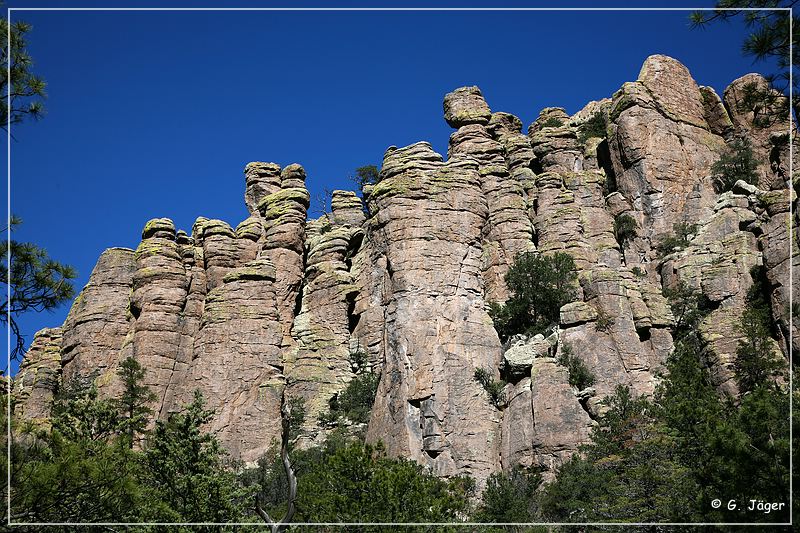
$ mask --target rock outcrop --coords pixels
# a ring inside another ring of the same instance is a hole
[[[383,257],[386,272],[383,356],[383,368],[367,436],[369,440],[383,440],[392,454],[410,457],[431,467],[438,475],[447,476],[469,473],[481,483],[498,467],[499,415],[473,377],[476,368],[496,369],[500,361],[500,344],[485,308],[482,288],[480,236],[488,214],[477,161],[456,159],[445,162],[425,142],[402,148],[392,147],[385,153],[381,181],[369,191],[370,212],[375,213],[367,224],[368,246]]]
[[[378,182],[364,187],[364,199],[349,191],[333,191],[330,214],[308,221],[309,195],[302,166],[255,162],[245,166],[244,195],[247,217],[236,226],[200,216],[187,234],[165,217],[147,221],[137,250],[113,248],[104,252],[61,328],[39,331],[14,382],[18,416],[45,423],[53,396],[62,384],[75,379],[94,380],[102,396],[120,392],[116,372],[121,361],[132,356],[147,369],[146,384],[156,393],[155,416],[163,418],[180,409],[198,388],[217,415],[208,425],[234,457],[252,464],[280,438],[282,402],[302,402],[306,415],[295,444],[306,447],[322,442],[331,428],[319,420],[364,364],[381,377],[365,438],[384,442],[389,454],[414,459],[442,477],[470,474],[481,488],[491,473],[520,465],[542,467],[546,479],[586,441],[605,408],[603,401],[621,383],[640,395],[652,395],[673,345],[674,318],[662,290],[685,284],[703,295],[710,312],[699,327],[718,388],[736,395],[732,366],[742,333],[739,322],[756,275],[762,276],[775,325],[775,342],[786,353],[798,349],[797,323],[790,327],[789,266],[800,267],[796,234],[795,193],[789,190],[787,124],[753,127],[754,113],[743,108],[748,87],[764,87],[764,79],[752,73],[731,83],[721,99],[712,88],[699,86],[681,63],[659,54],[646,60],[636,81],[626,83],[612,97],[593,101],[571,116],[562,108],[544,108],[525,134],[516,115],[491,110],[478,87],[462,87],[444,96],[444,119],[452,128],[446,160],[426,142],[386,150]],[[503,347],[486,309],[511,297],[504,276],[522,252],[570,254],[576,265],[575,300],[561,307],[559,319],[541,336],[514,338]],[[710,170],[722,149],[736,137],[749,138],[760,161],[758,185],[740,182],[728,193],[715,192]],[[595,378],[593,387],[577,390],[561,360],[566,351],[579,358]],[[491,398],[474,377],[478,368],[506,382],[501,395]],[[665,251],[658,246],[678,223],[689,229],[683,248]]]
[[[14,379],[12,392],[18,403],[15,406],[15,415],[22,418],[41,423],[46,421],[50,413],[52,401],[61,383],[61,356],[62,334],[61,328],[47,328],[37,332]]]

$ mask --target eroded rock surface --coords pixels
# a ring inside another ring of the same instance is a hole
[[[732,366],[741,332],[739,323],[754,276],[763,272],[776,330],[775,341],[787,355],[799,332],[790,328],[789,266],[800,267],[794,216],[789,208],[797,199],[788,188],[788,137],[785,126],[756,129],[753,113],[741,108],[747,85],[763,86],[763,78],[750,74],[733,82],[721,99],[713,89],[699,86],[680,62],[660,55],[647,58],[636,81],[626,83],[612,97],[593,101],[571,116],[563,108],[546,107],[524,133],[516,115],[492,110],[478,87],[462,87],[444,96],[444,119],[452,128],[446,161],[426,141],[386,151],[378,182],[364,187],[364,201],[351,191],[333,191],[330,215],[308,221],[309,196],[303,166],[260,162],[247,164],[244,175],[245,218],[237,225],[200,216],[188,233],[163,217],[146,223],[137,251],[113,248],[104,252],[62,327],[38,333],[13,385],[20,417],[45,421],[53,395],[61,383],[74,379],[94,380],[103,396],[118,394],[117,365],[132,356],[147,369],[146,383],[159,395],[154,407],[159,418],[178,411],[198,388],[217,414],[209,426],[235,458],[253,464],[280,436],[280,402],[302,400],[307,414],[296,445],[320,444],[331,429],[318,420],[355,375],[354,359],[381,376],[366,436],[370,441],[382,440],[390,454],[416,460],[441,476],[472,475],[481,488],[491,473],[520,464],[542,468],[546,479],[588,440],[590,429],[605,414],[603,400],[621,383],[640,395],[652,395],[673,343],[674,318],[662,290],[684,284],[704,294],[711,311],[699,328],[719,389],[736,394]],[[490,302],[504,302],[511,296],[503,278],[521,252],[570,254],[576,263],[575,301],[562,306],[559,319],[542,336],[520,337],[502,347],[487,311]],[[725,145],[739,135],[750,139],[761,162],[757,186],[741,182],[724,194],[715,191],[709,169]],[[581,391],[572,386],[562,355],[577,356],[595,377],[594,385]],[[656,247],[678,222],[692,228],[685,247],[660,257]],[[507,380],[501,396],[493,400],[475,378],[476,368]]]
[[[61,381],[61,355],[62,333],[61,328],[48,328],[37,332],[13,382],[13,393],[18,403],[15,406],[15,415],[27,419],[35,421],[46,421],[50,413],[52,401]]]
[[[499,415],[473,377],[476,368],[496,369],[500,361],[500,343],[485,310],[480,272],[480,234],[488,215],[477,161],[456,159],[445,163],[425,142],[402,148],[389,148],[384,157],[382,180],[369,192],[370,211],[375,213],[368,226],[368,240],[384,258],[387,277],[382,374],[368,432],[368,440],[384,440],[390,454],[411,458],[430,466],[436,474],[446,476],[469,473],[481,484],[499,465]]]

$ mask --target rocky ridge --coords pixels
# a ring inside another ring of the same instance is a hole
[[[776,343],[785,355],[798,337],[789,325],[789,267],[799,265],[790,205],[797,201],[788,181],[788,123],[757,130],[740,104],[745,83],[765,83],[754,73],[732,82],[721,99],[711,88],[698,86],[684,65],[664,55],[647,58],[636,81],[571,116],[559,108],[546,108],[524,134],[518,117],[491,110],[478,87],[462,87],[444,97],[444,118],[453,129],[446,159],[425,142],[385,151],[379,182],[364,189],[365,204],[354,192],[334,191],[330,214],[307,221],[309,198],[302,166],[255,162],[245,167],[245,203],[250,215],[235,228],[223,221],[198,218],[189,234],[165,218],[148,221],[137,250],[112,248],[103,254],[62,327],[38,332],[13,384],[19,416],[44,422],[59,384],[76,378],[94,380],[103,395],[117,392],[116,368],[129,355],[147,368],[147,383],[158,396],[154,411],[162,418],[180,407],[199,388],[217,414],[210,426],[234,457],[252,463],[280,437],[281,398],[302,399],[306,410],[300,445],[318,443],[328,431],[318,417],[354,377],[353,356],[362,353],[380,380],[366,439],[385,442],[389,454],[415,459],[443,477],[469,473],[482,486],[490,473],[519,464],[543,468],[547,477],[582,444],[605,407],[601,401],[622,383],[640,394],[651,394],[673,345],[674,318],[661,290],[683,283],[701,291],[712,308],[700,331],[713,356],[709,362],[720,389],[736,394],[731,367],[739,335],[737,326],[755,267],[763,267],[776,328]],[[565,305],[547,338],[521,339],[502,347],[487,311],[489,302],[504,302],[509,296],[503,277],[516,256],[525,251],[570,253],[578,267],[578,300]],[[709,170],[723,146],[737,135],[750,137],[761,164],[756,187],[740,181],[732,192],[716,193]],[[593,388],[577,391],[557,357],[569,348],[597,377]],[[686,248],[660,258],[655,247],[677,222],[696,226]],[[477,367],[507,380],[503,402],[494,406],[473,376]],[[607,119],[605,137],[583,138],[580,129],[599,112]],[[619,241],[614,221],[625,215],[636,222],[636,235]]]

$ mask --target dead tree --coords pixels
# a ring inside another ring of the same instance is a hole
[[[295,503],[297,494],[297,480],[292,463],[291,463],[288,450],[290,435],[291,405],[286,400],[285,391],[281,398],[281,417],[282,423],[281,458],[284,470],[288,483],[288,489],[287,510],[285,515],[277,522],[270,517],[260,504],[256,496],[256,511],[266,523],[270,524],[272,533],[282,533],[287,529],[296,511]]]

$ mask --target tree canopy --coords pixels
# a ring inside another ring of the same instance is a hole
[[[25,339],[16,320],[22,313],[48,311],[54,309],[75,296],[72,281],[76,278],[77,274],[74,268],[51,259],[44,249],[32,243],[21,243],[14,240],[8,241],[4,239],[0,246],[0,282],[9,286],[10,299],[4,299],[0,305],[0,323],[4,324],[8,323],[15,340],[11,356],[15,359],[21,358],[25,348]],[[20,218],[11,216],[11,225],[12,230],[22,222]],[[11,255],[10,268],[9,272],[9,250]]]
[[[787,9],[794,6],[798,0],[717,0],[716,10],[695,12],[691,16],[692,26],[701,28],[717,21],[722,21],[741,16],[751,32],[745,39],[742,46],[742,52],[758,61],[774,61],[778,70],[766,77],[778,94],[753,86],[748,88],[742,106],[755,111],[755,121],[757,126],[767,126],[776,121],[786,121],[790,79],[793,84],[793,99],[792,106],[796,114],[800,100],[796,77],[792,80],[790,69],[800,63],[800,37],[796,30],[792,34],[791,27],[797,28],[800,19]]]
[[[8,124],[20,123],[27,118],[39,119],[44,112],[43,100],[46,96],[44,79],[32,73],[33,61],[27,51],[26,34],[32,29],[31,25],[23,21],[14,21],[9,25],[9,20],[2,16],[0,20],[0,42],[2,46],[0,66],[0,87],[3,97],[0,101],[0,127],[7,131]],[[7,94],[10,99],[10,108],[7,99]],[[9,33],[11,41],[9,46]]]
[[[546,256],[533,252],[526,252],[518,256],[506,275],[505,281],[512,297],[503,305],[491,304],[490,313],[501,340],[505,340],[514,334],[523,333],[533,334],[542,333],[550,326],[558,323],[560,308],[574,299],[576,294],[575,283],[577,277],[575,263],[570,255],[560,252]]]

